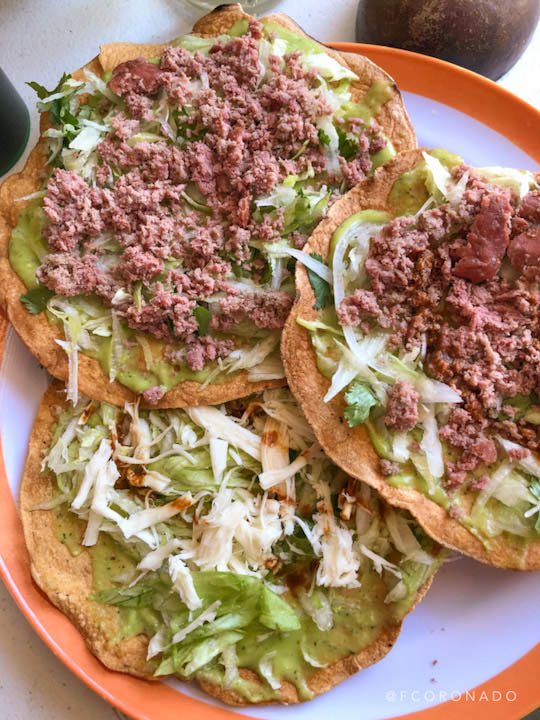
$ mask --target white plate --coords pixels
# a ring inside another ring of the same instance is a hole
[[[349,679],[330,692],[309,703],[294,707],[262,706],[236,711],[251,717],[268,719],[325,720],[336,715],[342,720],[377,720],[420,710],[463,695],[511,665],[540,641],[540,614],[537,607],[540,594],[540,573],[523,573],[498,570],[461,557],[443,567],[435,578],[432,588],[417,609],[405,620],[402,634],[395,647],[382,661]],[[463,156],[472,165],[505,165],[538,170],[538,164],[504,136],[454,108],[407,91],[404,96],[420,145],[444,147]],[[7,475],[12,494],[17,497],[32,422],[47,381],[45,373],[10,329],[0,370],[0,429]],[[203,703],[218,705],[196,689],[173,680],[167,682],[173,689],[200,699]],[[500,700],[509,708],[519,700],[506,692]],[[469,718],[477,715],[477,707],[471,704]],[[143,717],[162,717],[156,705],[156,712]],[[179,697],[178,711],[181,716],[182,703]],[[127,698],[115,698],[119,702],[127,702]],[[130,708],[135,716],[137,708]]]

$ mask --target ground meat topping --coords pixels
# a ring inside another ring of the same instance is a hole
[[[482,282],[494,277],[498,271],[503,257],[507,248],[510,234],[510,221],[512,213],[512,208],[504,194],[491,193],[485,195],[482,200],[480,209],[467,236],[467,245],[457,253],[460,258],[454,268],[454,274],[476,283]]]
[[[249,318],[258,328],[266,328],[279,329],[283,326],[292,306],[293,298],[287,293],[279,291],[273,291],[264,294],[233,295],[218,301],[221,313],[213,316],[212,321],[212,327],[223,331],[229,329],[235,324]]]
[[[508,252],[508,256],[513,266],[524,274],[529,277],[537,277],[540,273],[540,225],[536,225],[517,235],[513,238]]]
[[[390,393],[384,417],[384,422],[389,429],[393,431],[400,432],[410,430],[414,428],[418,421],[418,408],[419,394],[409,381],[399,381],[394,384]]]
[[[199,337],[194,336],[188,338],[186,349],[178,350],[167,349],[166,354],[166,358],[174,365],[181,365],[185,359],[191,369],[197,371],[202,370],[205,364],[218,358],[226,357],[234,348],[234,342],[231,340],[216,340],[210,335]]]
[[[165,393],[165,390],[160,386],[152,386],[143,392],[143,399],[151,405],[155,405],[161,400]]]
[[[392,462],[386,459],[379,459],[379,467],[382,475],[389,476],[400,472],[400,467],[398,463]]]
[[[386,224],[372,240],[365,267],[369,280],[367,288],[360,288],[344,299],[337,311],[341,324],[358,326],[367,333],[376,325],[391,331],[389,348],[426,348],[424,368],[428,375],[451,386],[462,396],[462,404],[454,406],[440,424],[439,435],[456,455],[446,463],[445,485],[451,490],[458,489],[472,472],[478,488],[486,468],[498,458],[496,435],[506,437],[529,449],[539,450],[537,426],[527,423],[508,399],[540,392],[540,328],[538,323],[540,259],[540,191],[529,192],[518,205],[511,190],[490,185],[469,168],[462,166],[452,170],[456,181],[467,171],[470,180],[458,206],[445,204],[414,217],[399,217]],[[401,383],[396,383],[390,394],[384,421],[391,431],[411,430],[418,422],[417,398]]]
[[[153,95],[158,91],[160,85],[159,80],[159,67],[141,57],[136,59],[127,61],[121,64],[114,69],[112,78],[107,85],[113,92],[119,95],[124,95],[131,92]]]
[[[100,272],[96,266],[94,260],[91,256],[80,257],[69,253],[52,253],[46,256],[44,263],[37,269],[36,276],[39,281],[46,286],[65,296],[71,296],[91,292],[98,283]]]
[[[353,183],[363,179],[371,169],[371,156],[388,144],[377,123],[368,126],[362,118],[340,119],[340,131],[347,146],[347,158],[339,157],[341,172],[327,173],[327,151],[319,130],[322,117],[330,121],[335,111],[315,70],[303,68],[301,51],[270,58],[270,69],[263,67],[258,54],[264,27],[253,18],[245,35],[216,42],[206,55],[179,47],[166,48],[157,64],[140,57],[123,63],[114,69],[107,88],[122,99],[116,106],[108,96],[99,101],[112,117],[112,130],[96,147],[97,169],[88,183],[75,171],[56,168],[49,181],[43,207],[48,221],[44,232],[49,251],[36,275],[44,285],[61,295],[95,294],[135,331],[150,334],[168,344],[182,343],[185,349],[175,359],[198,371],[209,361],[229,355],[235,343],[200,335],[194,312],[200,306],[212,313],[211,332],[234,332],[235,324],[248,321],[258,328],[272,330],[282,328],[292,303],[292,294],[276,289],[242,293],[229,281],[245,277],[268,288],[269,262],[261,247],[287,238],[293,246],[302,247],[313,225],[292,222],[283,209],[258,205],[255,201],[271,193],[289,175],[306,177],[302,191],[327,193],[328,205]],[[291,267],[283,264],[282,277],[290,283]],[[311,206],[299,191],[298,202]]]

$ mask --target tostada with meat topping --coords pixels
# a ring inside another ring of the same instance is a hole
[[[299,295],[283,334],[282,349],[289,383],[325,451],[343,470],[375,487],[391,504],[408,509],[431,536],[448,546],[493,565],[518,569],[540,569],[540,327],[538,321],[540,265],[540,177],[530,172],[497,167],[471,168],[461,158],[441,150],[416,150],[397,157],[337,202],[305,246],[305,267],[298,263],[296,279]]]
[[[220,402],[285,381],[279,354],[279,335],[294,298],[294,259],[311,231],[339,196],[398,152],[416,147],[415,136],[393,79],[364,57],[329,50],[305,35],[287,16],[275,15],[256,20],[232,4],[207,15],[195,25],[193,32],[167,45],[107,45],[87,67],[63,77],[52,92],[33,82],[43,114],[41,139],[22,173],[9,178],[0,189],[0,299],[13,325],[29,349],[54,376],[67,381],[69,399],[76,403],[79,392],[118,405],[142,393],[143,404],[167,407]]]
[[[82,397],[75,407],[68,403],[60,383],[54,382],[45,394],[33,431],[21,489],[22,519],[34,580],[79,629],[90,649],[109,668],[151,679],[173,675],[198,682],[205,691],[231,704],[308,701],[358,671],[382,658],[395,645],[404,617],[424,595],[445,555],[406,511],[390,508],[370,487],[349,477],[325,456],[288,388],[272,389],[220,406],[200,406],[188,409],[141,410],[137,403],[127,403],[123,410]]]

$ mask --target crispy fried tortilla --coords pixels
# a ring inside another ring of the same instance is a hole
[[[88,598],[96,589],[91,553],[79,545],[86,522],[75,519],[80,525],[66,524],[67,505],[58,505],[50,509],[34,509],[58,495],[55,476],[51,471],[41,472],[41,465],[53,438],[53,425],[58,419],[60,410],[68,408],[59,383],[54,381],[43,398],[30,441],[29,452],[21,487],[20,503],[25,538],[30,557],[32,577],[51,601],[73,622],[84,638],[90,650],[110,669],[125,672],[148,679],[153,679],[159,659],[146,660],[150,637],[142,633],[117,641],[123,630],[119,606],[94,601]],[[216,664],[193,675],[204,691],[229,704],[240,705],[268,702],[295,703],[323,693],[359,670],[380,660],[393,646],[400,632],[401,622],[380,621],[393,615],[394,600],[382,601],[387,590],[380,576],[369,568],[363,570],[365,582],[375,582],[374,593],[381,605],[377,614],[373,603],[368,611],[369,624],[377,623],[376,636],[356,654],[346,649],[343,657],[321,668],[311,667],[306,685],[299,684],[303,691],[286,679],[274,690],[263,677],[252,669],[239,667],[238,679],[229,687],[223,684],[223,675]],[[432,566],[420,571],[414,569],[415,563],[405,564],[411,587],[398,612],[400,616],[411,610],[428,589],[435,570],[443,556],[438,556],[440,548],[426,539]],[[340,629],[332,642],[352,646]],[[117,555],[122,552],[121,545],[112,545],[107,552]],[[270,633],[264,634],[256,637],[259,646]],[[87,418],[96,408],[95,404],[84,411]],[[175,594],[174,589],[169,589],[166,599]],[[352,615],[347,614],[347,628],[352,621]],[[310,620],[312,633],[317,633],[317,628]],[[106,533],[102,530],[96,549]],[[250,598],[247,592],[241,609]],[[303,582],[301,572],[295,582]],[[364,566],[372,561],[364,557]],[[266,653],[270,660],[276,653]],[[394,549],[392,559],[398,562]],[[83,431],[84,421],[77,426]],[[165,563],[160,573],[167,572]],[[78,555],[69,552],[75,548]],[[59,512],[63,520],[57,521]],[[274,602],[281,602],[274,595]]]
[[[282,335],[282,356],[289,384],[326,453],[347,473],[362,480],[377,490],[391,505],[409,510],[429,535],[447,547],[464,553],[478,560],[498,567],[523,570],[540,569],[540,540],[515,538],[510,542],[504,532],[491,538],[477,536],[423,492],[409,487],[391,485],[380,470],[380,460],[364,424],[351,428],[344,416],[346,404],[342,391],[328,402],[322,401],[331,383],[319,370],[309,331],[296,322],[300,318],[309,321],[317,320],[320,314],[313,308],[315,296],[304,266],[298,263],[296,269],[297,298]],[[376,171],[374,175],[354,188],[335,204],[313,233],[305,250],[309,253],[320,253],[326,260],[334,232],[350,216],[360,211],[370,209],[386,212],[392,217],[396,211],[389,198],[395,183],[405,173],[419,166],[423,162],[422,149],[402,154]],[[465,491],[461,496],[463,514],[468,514],[478,493]],[[427,195],[422,185],[424,196],[419,202],[419,207]]]
[[[65,353],[55,341],[64,338],[60,327],[49,323],[44,312],[35,315],[29,314],[18,298],[26,291],[24,285],[9,263],[8,252],[11,231],[16,226],[19,213],[27,203],[16,200],[38,191],[41,185],[45,166],[44,141],[40,141],[30,155],[23,171],[7,179],[0,189],[0,303],[23,342],[51,374],[64,381],[68,379],[68,361]],[[221,402],[269,387],[279,386],[284,381],[276,379],[248,382],[248,372],[240,371],[223,382],[211,383],[201,390],[200,383],[185,380],[169,390],[157,403],[156,407],[177,407]],[[110,383],[97,360],[80,353],[78,377],[80,390],[88,396],[120,406],[126,401],[133,399],[134,393],[116,380]],[[406,150],[415,146],[415,135],[404,108],[398,88],[393,84],[394,95],[382,108],[378,120],[397,151]],[[163,49],[165,45],[141,45],[125,43],[117,43],[103,46],[99,56],[84,66],[99,75],[127,60],[142,56],[155,58]],[[356,73],[361,80],[352,85],[352,100],[359,100],[376,79],[390,80],[386,73],[365,58],[355,54],[341,54],[329,49],[324,49],[330,56]],[[194,27],[194,32],[203,36],[211,36],[227,30],[239,20],[248,17],[238,5],[230,5],[215,11],[201,19]],[[285,15],[270,16],[274,21],[295,32],[303,34],[296,24]],[[83,78],[82,69],[72,75],[77,79]],[[47,126],[42,118],[42,131]]]
[[[150,679],[153,673],[146,663],[147,638],[133,637],[116,644],[109,639],[117,634],[119,627],[116,607],[96,605],[88,599],[92,586],[92,567],[90,556],[84,552],[74,558],[67,546],[58,541],[53,531],[54,510],[30,510],[37,505],[51,501],[53,494],[53,485],[50,475],[42,474],[40,469],[44,453],[49,446],[52,438],[52,426],[55,421],[53,410],[65,403],[60,382],[54,382],[47,391],[39,408],[31,438],[20,493],[20,506],[25,540],[31,560],[31,571],[34,581],[47,595],[53,604],[67,616],[81,632],[92,652],[109,668]]]

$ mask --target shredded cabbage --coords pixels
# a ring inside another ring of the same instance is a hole
[[[170,556],[168,560],[169,569],[169,573],[172,581],[173,587],[179,594],[182,600],[190,610],[194,610],[202,606],[202,601],[198,595],[194,585],[193,578],[189,569],[179,556]]]
[[[293,476],[307,464],[306,456],[301,455],[290,464],[284,467],[264,472],[259,475],[259,481],[262,488],[266,490],[283,482]]]
[[[337,340],[334,341],[341,351],[341,355],[338,366],[332,377],[331,385],[325,396],[323,401],[328,402],[346,387],[355,378],[367,381],[371,386],[376,396],[380,399],[385,397],[385,386],[377,378],[369,366],[376,367],[377,358],[383,350],[388,338],[385,333],[374,333],[359,341],[355,340],[354,344],[355,350],[351,351]]]
[[[56,340],[57,344],[64,349],[68,357],[68,367],[67,398],[75,406],[78,401],[78,359],[79,343],[83,330],[78,312],[68,302],[57,297],[53,297],[47,304],[47,308],[50,313],[63,322],[65,341],[60,340]]]
[[[306,70],[315,69],[319,75],[332,81],[336,81],[344,79],[358,80],[358,76],[348,68],[326,53],[307,53],[301,55],[301,62]]]
[[[368,558],[386,586],[387,603],[399,599],[393,577],[402,578],[401,561],[428,565],[420,542],[412,544],[407,524],[398,513],[399,534],[387,523],[375,495],[360,485],[356,518],[350,514],[337,518],[332,510],[339,494],[354,506],[356,496],[345,475],[332,466],[317,444],[312,431],[288,390],[276,389],[259,394],[246,405],[242,417],[216,407],[148,411],[127,403],[122,414],[113,407],[83,401],[62,414],[45,464],[60,471],[62,498],[86,525],[83,542],[92,546],[106,533],[133,559],[133,565],[112,579],[115,585],[92,596],[97,601],[129,607],[151,607],[159,619],[149,642],[148,658],[159,657],[157,675],[175,672],[187,678],[217,657],[224,668],[224,682],[230,686],[237,676],[238,662],[235,645],[256,627],[259,641],[301,628],[300,615],[304,611],[322,632],[334,627],[334,612],[340,612],[339,593],[344,587],[350,594],[362,585],[361,572],[371,572],[361,558]],[[291,599],[284,581],[270,569],[278,563],[294,564],[294,557],[310,564],[317,560],[309,588],[299,591],[300,609]],[[360,535],[359,513],[371,503],[375,521],[367,533]],[[271,651],[260,656],[262,677],[275,683]],[[305,660],[314,667],[324,666],[314,650],[303,648]],[[261,635],[260,624],[271,632]],[[117,483],[121,473],[126,482]],[[392,562],[387,558],[394,548]]]
[[[210,455],[215,482],[220,482],[227,465],[228,441],[216,437],[210,437],[209,441]]]
[[[411,559],[422,564],[431,565],[433,562],[433,557],[428,553],[424,551],[410,528],[406,519],[398,513],[388,508],[385,517],[385,521],[394,545],[406,558]]]
[[[285,378],[285,373],[280,355],[268,355],[264,360],[248,370],[248,382],[256,382],[264,380],[271,380]]]
[[[426,186],[428,190],[432,195],[436,195],[437,190],[441,197],[446,199],[448,187],[452,181],[451,176],[448,170],[438,159],[424,151],[422,155],[425,161],[427,170],[427,175]]]
[[[472,511],[473,515],[475,513],[484,507],[489,499],[494,493],[505,481],[507,477],[512,471],[512,465],[508,462],[502,462],[494,473],[490,477],[489,481],[480,492],[474,503]]]
[[[224,683],[225,688],[230,688],[233,684],[238,675],[238,659],[235,647],[235,645],[230,645],[225,647],[221,655],[221,661],[225,668]]]
[[[191,408],[186,411],[193,422],[206,430],[212,436],[218,437],[229,442],[235,446],[241,449],[256,460],[260,460],[261,452],[261,439],[257,435],[241,426],[215,407],[201,407]]]
[[[263,489],[267,489],[273,485],[280,483],[279,479],[273,482],[271,473],[278,473],[289,466],[289,450],[290,444],[289,437],[289,433],[286,425],[271,417],[267,417],[264,427],[264,431],[262,436],[261,453],[261,460],[262,472],[259,476],[259,481]],[[280,491],[283,496],[287,496],[287,489],[285,483],[281,483]],[[283,479],[286,480],[295,473],[290,473]],[[267,484],[261,479],[264,475],[266,478]]]
[[[324,132],[327,139],[327,143],[323,147],[326,158],[328,172],[340,176],[343,174],[339,160],[339,137],[335,126],[331,119],[327,117],[320,117],[317,122],[320,130]],[[334,104],[339,107],[339,100]]]
[[[527,472],[535,476],[540,478],[540,460],[529,450],[521,446],[514,442],[502,437],[497,437],[498,441],[507,453],[513,450],[523,456],[516,460],[517,465]]]
[[[303,609],[313,620],[320,631],[329,631],[334,625],[334,619],[330,603],[326,595],[323,591],[313,592],[310,597],[304,590],[299,593],[299,599]]]
[[[520,200],[533,189],[539,188],[534,173],[529,171],[493,166],[491,167],[484,167],[476,168],[477,172],[488,180],[500,185],[512,188],[516,193]]]

